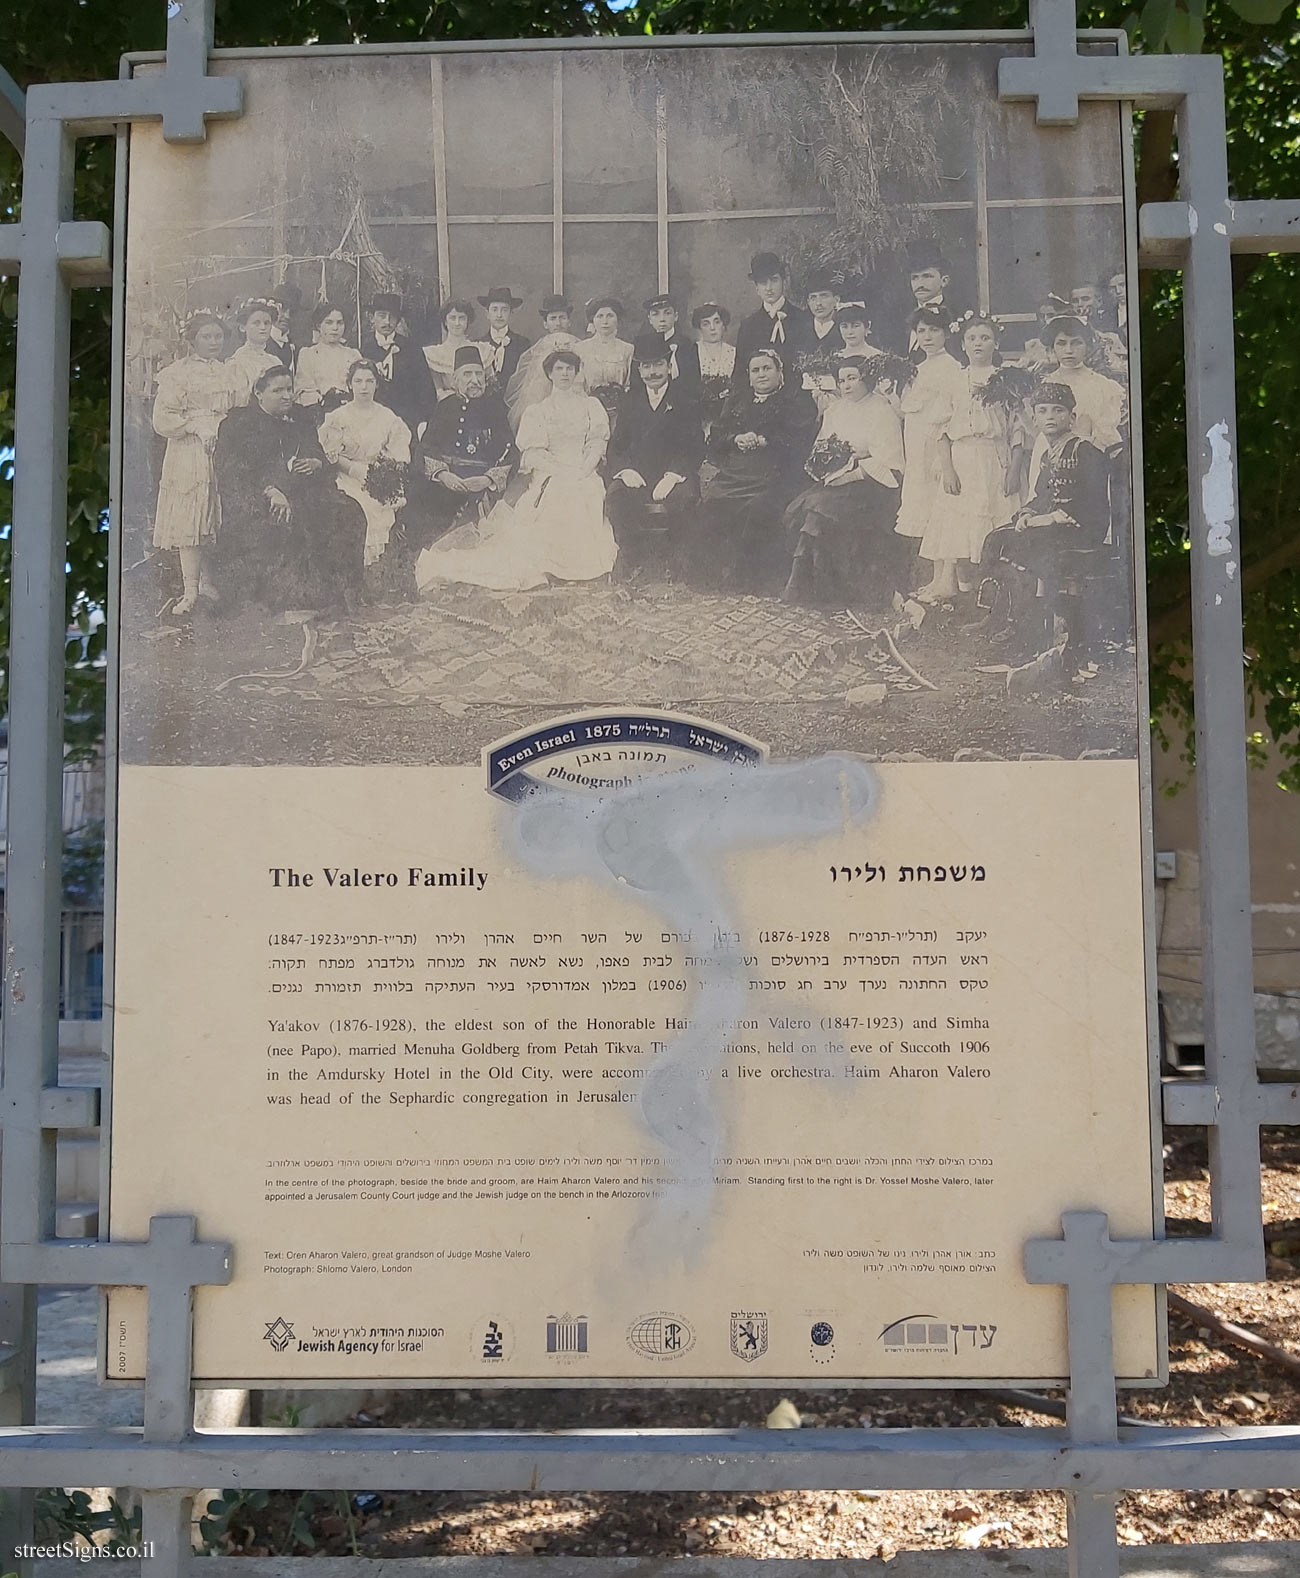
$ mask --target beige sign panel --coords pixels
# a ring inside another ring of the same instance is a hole
[[[996,103],[998,43],[801,44],[226,59],[246,77],[248,113],[190,149],[133,128],[129,160],[110,1236],[137,1238],[159,1212],[194,1213],[202,1236],[234,1245],[234,1280],[195,1295],[195,1375],[203,1381],[693,1384],[1049,1382],[1067,1373],[1063,1291],[1025,1283],[1021,1248],[1072,1209],[1104,1209],[1117,1235],[1154,1231],[1128,390],[1124,121],[1109,105],[1043,140],[1027,108]],[[1154,1289],[1116,1290],[1116,1365],[1125,1380],[1155,1378],[1163,1365]],[[144,1293],[110,1295],[106,1373],[143,1374]]]

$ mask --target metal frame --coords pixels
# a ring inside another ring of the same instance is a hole
[[[574,1434],[375,1431],[194,1431],[190,1361],[193,1287],[230,1279],[230,1247],[196,1242],[193,1217],[155,1217],[145,1243],[60,1242],[53,1237],[53,1145],[58,1128],[95,1121],[94,1094],[57,1087],[58,949],[69,329],[71,289],[112,279],[107,228],[74,220],[72,178],[75,138],[160,117],[167,141],[202,142],[210,119],[240,114],[240,79],[207,75],[214,0],[172,0],[164,70],[108,82],[37,87],[22,95],[0,75],[0,131],[26,150],[22,224],[0,226],[0,269],[20,274],[13,562],[8,895],[0,1246],[0,1488],[109,1483],[140,1488],[150,1570],[170,1576],[188,1565],[190,1504],[198,1486],[509,1491],[833,1489],[856,1483],[888,1488],[1051,1488],[1068,1493],[1072,1578],[1119,1578],[1115,1501],[1122,1489],[1263,1487],[1296,1482],[1300,1429],[1118,1428],[1111,1337],[1111,1289],[1116,1285],[1263,1279],[1257,1128],[1300,1117],[1300,1085],[1259,1085],[1254,1062],[1230,252],[1300,250],[1300,202],[1233,203],[1228,196],[1221,61],[1212,57],[1079,55],[1071,0],[1029,0],[1034,53],[1001,61],[1000,97],[1035,101],[1040,125],[1072,125],[1080,99],[1178,111],[1180,201],[1144,207],[1139,217],[1141,262],[1184,269],[1191,541],[1206,980],[1206,1079],[1165,1088],[1165,1119],[1210,1128],[1213,1236],[1179,1241],[1114,1240],[1102,1212],[1066,1213],[1061,1236],[1025,1245],[1027,1279],[1067,1288],[1071,1391],[1064,1429],[589,1432]],[[33,1426],[34,1287],[61,1283],[146,1286],[149,1292],[145,1426],[137,1431]],[[717,39],[531,40],[510,48],[679,47]],[[752,36],[734,41],[759,46],[826,39]],[[18,1497],[0,1533],[13,1534],[25,1509]]]

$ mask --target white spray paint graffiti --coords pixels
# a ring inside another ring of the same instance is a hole
[[[1202,478],[1201,487],[1202,507],[1207,526],[1207,552],[1213,556],[1224,556],[1232,551],[1231,531],[1235,515],[1233,459],[1226,421],[1221,421],[1211,426],[1206,434],[1211,454],[1210,463]]]
[[[880,800],[877,779],[870,765],[851,757],[830,755],[813,761],[740,767],[710,766],[646,779],[601,797],[561,793],[531,796],[518,807],[513,833],[518,856],[537,876],[586,877],[641,898],[671,931],[689,936],[696,973],[686,1015],[691,1025],[655,1056],[641,1088],[640,1117],[666,1159],[664,1197],[647,1217],[640,1247],[645,1252],[695,1260],[706,1246],[712,1208],[715,1167],[726,1132],[725,1083],[719,1078],[730,1036],[744,1011],[748,986],[742,946],[723,872],[723,858],[747,847],[820,837],[868,821]]]

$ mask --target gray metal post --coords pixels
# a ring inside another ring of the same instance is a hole
[[[1241,639],[1241,560],[1237,495],[1233,323],[1226,132],[1222,63],[1216,56],[1195,60],[1195,92],[1184,98],[1177,114],[1180,193],[1194,217],[1184,276],[1184,304],[1195,701],[1198,762],[1197,784],[1203,941],[1206,1078],[1218,1091],[1219,1119],[1209,1130],[1214,1235],[1256,1250],[1256,1279],[1265,1276],[1259,1192],[1258,1124],[1253,1099],[1256,1083],[1253,965],[1245,744],[1246,727]]]
[[[41,113],[28,95],[17,355],[11,633],[4,1041],[4,1142],[0,1157],[0,1197],[4,1204],[3,1242],[33,1243],[53,1234],[54,1142],[41,1123],[41,1091],[58,1083],[59,942],[62,836],[57,809],[61,805],[70,287],[54,257],[58,227],[73,216],[73,141],[59,116]]]

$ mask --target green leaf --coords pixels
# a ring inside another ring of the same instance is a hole
[[[1204,37],[1204,22],[1202,18],[1192,16],[1182,10],[1175,10],[1170,20],[1166,38],[1169,51],[1176,54],[1196,54],[1200,52]]]
[[[1259,25],[1271,25],[1277,23],[1292,6],[1294,0],[1227,0],[1230,7],[1247,22]]]
[[[1141,31],[1144,45],[1148,52],[1157,52],[1168,47],[1168,37],[1176,0],[1146,0],[1141,12]]]

